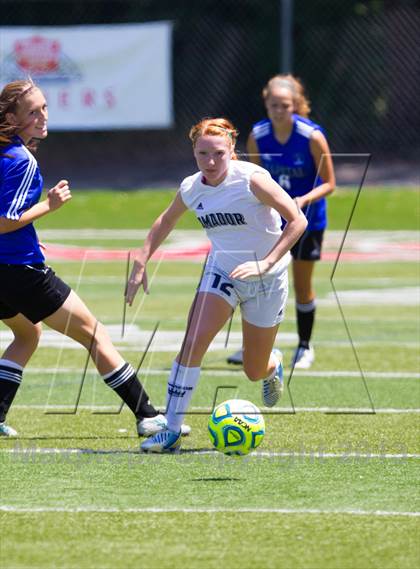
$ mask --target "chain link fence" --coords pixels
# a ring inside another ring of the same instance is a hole
[[[239,150],[243,150],[250,126],[265,115],[260,92],[268,79],[280,71],[281,0],[65,0],[1,0],[2,26],[106,24],[168,20],[174,22],[173,45],[174,128],[166,130],[154,130],[50,133],[50,142],[40,147],[39,158],[47,178],[70,177],[75,185],[86,187],[130,187],[174,185],[194,167],[187,135],[192,124],[206,116],[227,116],[241,131]],[[293,72],[303,80],[312,103],[312,118],[325,127],[333,153],[372,153],[376,160],[418,161],[420,149],[420,111],[419,96],[420,74],[420,0],[342,0],[295,0],[293,4]]]
[[[420,82],[420,11],[418,3],[406,1],[384,2],[328,2],[329,8],[322,14],[316,11],[305,20],[303,6],[309,4],[304,0],[296,0],[296,16],[295,71],[302,77],[309,88],[313,105],[313,115],[325,125],[333,148],[342,152],[371,152],[385,157],[413,158],[418,155],[420,148],[420,100],[418,86]]]

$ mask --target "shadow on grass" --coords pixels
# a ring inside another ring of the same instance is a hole
[[[202,478],[198,478],[190,479],[190,481],[195,482],[216,482],[237,481],[243,481],[243,479],[234,477],[200,477]]]

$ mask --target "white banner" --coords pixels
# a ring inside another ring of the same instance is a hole
[[[31,76],[44,92],[49,102],[49,130],[87,130],[167,128],[173,124],[172,107],[171,47],[172,25],[169,21],[143,24],[97,25],[62,27],[0,27],[0,87],[13,80]]]

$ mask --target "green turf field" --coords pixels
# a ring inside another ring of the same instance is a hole
[[[220,334],[204,360],[202,377],[187,418],[194,431],[183,443],[181,454],[174,456],[141,455],[132,418],[89,365],[82,385],[86,354],[75,345],[45,330],[41,346],[31,361],[8,421],[20,432],[17,439],[0,440],[1,488],[0,567],[9,568],[220,568],[291,568],[318,569],[413,568],[419,565],[419,414],[420,410],[419,365],[419,255],[404,256],[419,239],[419,193],[399,188],[362,192],[346,244],[357,235],[361,254],[372,251],[373,243],[384,238],[382,250],[395,254],[389,258],[343,260],[336,267],[333,281],[342,310],[337,305],[331,282],[334,257],[317,266],[318,315],[314,339],[317,360],[311,370],[290,375],[286,364],[287,391],[275,411],[265,416],[267,434],[258,452],[243,458],[229,458],[212,451],[205,426],[212,404],[235,397],[248,399],[261,406],[260,387],[247,381],[240,369],[225,364],[226,354],[240,346],[240,318],[235,314],[227,348],[227,329]],[[155,403],[164,407],[167,373],[181,340],[187,314],[201,270],[200,262],[162,262],[149,265],[154,279],[150,296],[140,295],[134,307],[127,310],[125,333],[121,338],[125,260],[105,262],[53,262],[56,272],[76,288],[93,311],[107,326],[124,356],[137,366],[154,327],[158,325],[156,336],[141,368],[142,378]],[[49,242],[122,249],[133,247],[145,234],[125,235],[122,230],[146,229],[174,193],[162,192],[115,193],[75,193],[71,205],[39,222],[41,238]],[[342,190],[330,199],[330,231],[340,236],[352,207],[356,191]],[[293,294],[291,290],[287,315],[277,339],[288,365],[296,341]],[[121,234],[95,231],[88,236],[66,230],[119,228]],[[0,343],[3,349],[11,337],[0,323]],[[187,216],[180,229],[198,229],[195,221]]]
[[[76,191],[72,189],[73,201],[53,215],[42,218],[36,226],[40,228],[85,228],[89,227],[106,228],[114,227],[129,228],[145,228],[168,205],[175,194],[175,190],[160,191],[156,190],[133,192]],[[409,187],[390,187],[384,190],[374,187],[362,189],[352,223],[353,229],[419,229],[420,201],[418,189]],[[353,187],[338,188],[328,199],[330,215],[328,224],[331,229],[342,229],[346,224],[359,188]],[[180,220],[178,227],[188,229],[201,228],[192,214],[188,214]]]

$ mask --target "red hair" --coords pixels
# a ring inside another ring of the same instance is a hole
[[[190,129],[189,136],[194,148],[199,137],[206,135],[213,136],[224,136],[230,143],[234,151],[239,132],[228,119],[222,118],[207,118],[202,120]],[[233,159],[237,159],[236,153],[233,153]]]

